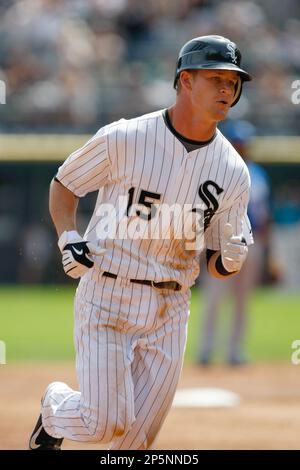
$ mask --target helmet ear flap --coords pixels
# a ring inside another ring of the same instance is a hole
[[[182,57],[179,57],[176,68],[175,77],[174,81],[173,86],[175,90],[177,89],[177,85],[180,74],[180,70],[182,62]]]
[[[238,102],[241,95],[242,89],[242,80],[240,76],[238,78],[237,84],[235,86],[235,92],[232,104],[231,103],[231,107],[232,107]]]

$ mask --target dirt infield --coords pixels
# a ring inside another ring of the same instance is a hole
[[[239,368],[233,368],[218,366],[206,369],[195,367],[186,367],[183,372],[179,388],[192,387],[215,387],[229,390],[238,394],[241,400],[240,404],[233,408],[207,408],[187,409],[173,408],[170,413],[162,429],[158,443],[158,449],[300,449],[300,367],[284,364],[260,364]],[[26,449],[28,438],[38,413],[41,394],[48,383],[54,380],[61,380],[76,388],[76,382],[73,364],[42,364],[6,365],[0,367],[0,449]],[[96,449],[101,447],[94,444],[86,445],[65,441],[63,449]]]

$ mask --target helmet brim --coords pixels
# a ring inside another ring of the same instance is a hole
[[[239,74],[242,79],[242,81],[250,81],[253,79],[251,75],[244,70],[234,64],[228,63],[220,63],[216,62],[216,63],[211,62],[209,63],[198,65],[194,64],[190,66],[187,66],[183,68],[178,72],[174,81],[174,88],[176,88],[176,84],[179,76],[182,71],[187,70],[226,70],[235,71]]]
[[[227,63],[209,63],[205,64],[201,64],[203,65],[199,66],[194,67],[197,69],[207,69],[226,70],[230,70],[235,71],[242,77],[243,81],[250,81],[252,80],[252,76],[244,70],[237,66],[238,65]]]

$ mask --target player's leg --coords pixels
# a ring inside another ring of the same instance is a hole
[[[229,362],[233,364],[241,364],[247,361],[244,350],[244,342],[247,325],[250,295],[258,281],[261,272],[263,256],[263,252],[259,243],[257,241],[255,244],[249,247],[249,252],[248,257],[242,269],[238,275],[233,278],[232,289],[234,301],[234,309],[233,314],[231,336],[229,342]]]
[[[107,443],[115,436],[120,436],[130,428],[134,419],[133,388],[131,373],[131,367],[130,346],[115,323],[115,318],[109,314],[110,309],[121,310],[122,292],[119,285],[114,289],[115,280],[105,278],[98,283],[91,280],[81,282],[77,291],[75,305],[75,333],[76,365],[80,392],[72,390],[66,384],[55,383],[49,387],[44,399],[42,409],[43,425],[47,433],[55,437],[63,437],[77,441],[91,441]]]
[[[201,324],[201,334],[200,349],[198,355],[198,362],[201,364],[209,364],[213,354],[216,337],[216,325],[221,301],[229,287],[230,280],[220,280],[212,277],[207,274],[203,286],[203,296],[205,305],[204,307],[203,320]]]
[[[111,449],[148,449],[153,448],[159,431],[171,406],[178,382],[182,366],[186,340],[188,313],[189,306],[188,304],[189,292],[182,294],[178,293],[161,297],[161,310],[157,312],[157,324],[155,330],[147,335],[141,336],[137,343],[134,361],[132,365],[132,372],[134,385],[135,419],[131,429],[123,436],[113,441]]]

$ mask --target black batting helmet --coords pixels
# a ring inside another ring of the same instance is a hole
[[[244,70],[240,68],[241,62],[241,53],[235,43],[224,37],[216,35],[208,35],[195,38],[187,42],[182,48],[179,53],[174,82],[174,88],[176,88],[177,82],[181,71],[185,70],[200,69],[208,69],[229,70],[236,71],[240,78],[237,85],[234,100],[231,106],[234,106],[239,100],[242,90],[242,82],[252,80],[252,77]]]

